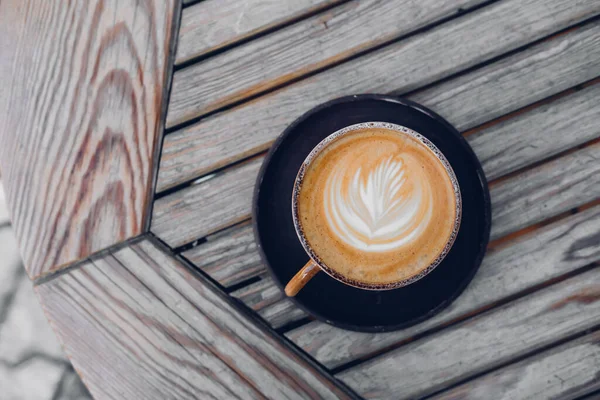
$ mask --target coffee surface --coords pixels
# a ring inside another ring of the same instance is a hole
[[[351,280],[369,284],[387,284],[411,278],[426,270],[444,250],[455,229],[457,215],[454,188],[449,174],[434,152],[417,139],[405,133],[385,128],[363,128],[348,133],[328,144],[306,169],[298,200],[299,222],[309,244],[323,263],[331,269]]]

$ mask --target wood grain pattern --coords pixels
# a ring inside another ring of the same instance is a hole
[[[332,398],[347,398],[348,394],[277,339],[236,309],[207,282],[193,275],[183,266],[145,239],[101,258],[92,259],[79,269],[73,270],[36,288],[50,320],[74,365],[95,398],[135,398],[154,399],[177,398]]]
[[[449,400],[453,399],[472,400],[479,399],[483,400],[492,399],[498,400],[521,399],[570,399],[600,389],[600,332],[596,331],[579,339],[571,341],[561,346],[552,349],[464,384],[433,398],[437,400]]]
[[[305,312],[293,304],[276,285],[272,278],[268,275],[263,275],[260,281],[250,284],[231,293],[232,296],[237,298],[260,315],[273,328],[277,329],[291,322],[296,321],[307,316]]]
[[[241,5],[239,0],[206,0],[187,8],[183,12],[179,34],[176,58],[175,62],[177,64],[222,48],[236,42],[250,37],[319,10],[342,2],[344,0],[297,0],[291,1],[269,0],[245,0]]]
[[[101,0],[65,3],[58,0],[40,2],[8,0],[0,3],[0,74],[5,85],[0,96],[0,166],[16,233],[29,277],[36,278],[142,232],[144,227],[153,175],[153,157],[159,133],[163,90],[167,75],[167,61],[177,1]]]
[[[157,190],[161,191],[268,148],[274,139],[296,118],[311,108],[334,97],[365,92],[374,93],[406,93],[526,44],[534,40],[599,12],[600,6],[595,2],[581,2],[544,1],[543,7],[537,2],[515,0],[495,3],[483,9],[339,66],[223,113],[208,118],[196,124],[166,136],[161,160]],[[522,52],[522,56],[507,57],[508,63],[520,64],[522,70],[508,69],[506,77],[498,77],[500,82],[477,80],[478,85],[484,84],[499,91],[485,98],[486,109],[497,107],[505,112],[521,107],[537,99],[579,84],[598,71],[598,63],[590,65],[598,56],[598,45],[594,41],[598,36],[597,23],[594,31],[574,32]],[[469,119],[458,119],[444,111],[448,106],[435,103],[425,103],[459,126],[474,126]],[[557,67],[572,74],[560,74],[564,80],[554,80],[549,71],[555,62],[560,63]],[[477,114],[477,102],[471,98],[464,105],[479,121],[483,115]],[[523,90],[523,85],[531,83],[538,89],[541,83],[541,92]],[[459,94],[460,88],[445,88]],[[580,40],[584,42],[581,47],[577,44]],[[515,26],[527,27],[514,30]]]
[[[600,85],[597,84],[539,106],[501,122],[479,130],[466,137],[478,156],[488,179],[494,179],[567,149],[600,137],[600,128],[596,122],[600,117],[600,108],[596,100],[600,95]],[[212,277],[226,287],[238,283],[266,272],[257,250],[250,222],[246,221],[242,224],[208,237],[207,242],[182,253],[185,257]]]
[[[416,2],[409,0],[365,0],[350,2],[266,36],[259,38],[231,51],[217,55],[175,73],[166,126],[173,126],[231,103],[271,88],[325,66],[342,60],[360,52],[406,34],[425,25],[452,15],[463,8],[469,8],[485,0],[423,0]]]
[[[374,334],[368,334],[345,331],[320,322],[312,322],[286,334],[291,340],[329,368],[335,368],[377,352],[435,328],[472,315],[491,306],[501,300],[554,278],[600,260],[600,206],[561,220],[511,241],[500,247],[489,249],[479,270],[470,284],[456,301],[438,315],[418,325],[397,332]]]
[[[231,295],[239,299],[265,319],[269,325],[276,329],[307,316],[304,312],[287,299],[267,274],[266,269],[260,258],[252,229],[251,221],[246,221],[240,224],[208,237],[206,242],[182,253],[182,255],[225,287],[229,287],[260,275],[263,279],[232,292]]]
[[[595,144],[574,153],[538,167],[492,187],[491,194],[493,206],[492,238],[496,238],[557,214],[577,206],[600,198],[598,178],[600,165],[595,158],[600,150],[600,144]],[[278,304],[277,309],[282,311],[274,313],[271,307],[283,299],[281,292],[270,278],[266,278],[237,291],[232,294],[263,315],[267,321],[278,327],[306,316],[290,302]],[[219,273],[227,271],[233,273],[239,265],[245,279],[256,275],[265,268],[258,265],[260,258],[255,247],[249,244],[253,242],[253,232],[248,228],[237,232],[233,241],[229,238],[214,241],[214,248],[227,248],[226,259],[231,264]],[[320,329],[317,322],[317,326],[310,327],[306,336],[298,332],[293,332],[289,335],[304,348],[308,347],[313,351],[324,351],[330,354],[328,349],[315,348],[314,343],[303,343],[304,339],[319,342],[326,340],[326,336],[316,330]],[[333,342],[349,346],[357,340],[356,335],[348,334],[353,338],[347,342],[332,334],[330,338]],[[194,260],[203,269],[202,245],[192,250],[200,256]],[[347,362],[342,351],[337,346],[333,353],[339,362]],[[529,137],[537,137],[545,131],[532,130],[527,134],[523,134],[522,139],[526,141]],[[568,112],[570,103],[561,100],[562,112]],[[316,357],[330,367],[331,360],[320,358],[318,353],[313,353]],[[253,273],[245,269],[245,265],[251,265]],[[368,346],[363,345],[359,347],[367,351]],[[579,96],[574,95],[571,100],[578,100]],[[496,139],[493,140],[489,145],[496,145]],[[593,106],[598,109],[597,102],[592,102]],[[540,114],[532,112],[532,117],[536,117]],[[349,336],[345,333],[335,332],[343,336]],[[527,254],[518,253],[522,258]],[[209,267],[212,261],[208,257]],[[540,108],[541,114],[546,111]],[[538,128],[545,129],[543,124]]]
[[[479,130],[468,136],[468,141],[480,160],[486,176],[489,181],[495,179],[531,164],[594,139],[600,137],[600,127],[597,123],[600,118],[600,108],[596,102],[600,96],[600,84],[596,84],[582,90],[542,105],[516,116],[483,129]],[[526,135],[526,142],[521,138]]]
[[[480,270],[472,283],[456,302],[441,314],[417,326],[398,332],[379,334],[366,334],[342,330],[320,322],[314,322],[295,329],[286,334],[291,340],[329,368],[334,368],[436,327],[465,316],[518,292],[596,261],[600,260],[600,241],[593,239],[600,234],[600,207],[592,209],[552,224],[531,234],[524,236],[501,247],[489,251]],[[305,317],[304,313],[290,302],[282,300],[283,296],[270,277],[247,286],[232,293],[276,328]],[[258,257],[254,252],[236,251],[238,265],[245,265],[244,259]],[[248,230],[246,238],[237,237],[243,242],[253,239],[252,232]]]
[[[241,224],[207,237],[207,242],[193,248],[182,253],[182,255],[226,288],[266,272],[265,268],[261,261],[253,235],[252,226],[248,220]]]
[[[155,201],[152,219],[151,231],[172,247],[178,247],[249,218],[252,195],[258,172],[265,156],[261,156],[210,176],[200,183],[173,193]]]
[[[491,238],[495,239],[551,217],[593,201],[600,199],[600,142],[525,172],[491,187],[490,192],[492,203],[492,225],[495,226]]]
[[[500,308],[495,309],[452,328],[427,337],[396,350],[389,352],[378,358],[345,371],[338,376],[361,395],[367,398],[416,398],[437,391],[481,371],[500,365],[528,352],[534,351],[569,336],[597,326],[600,322],[600,267],[544,289]]]
[[[497,238],[596,199],[600,196],[598,184],[600,163],[596,162],[599,144],[597,144],[508,179],[491,187],[492,213],[492,237]],[[152,231],[171,246],[177,247],[248,218],[250,214],[252,190],[261,162],[261,157],[220,172],[210,180],[174,193],[156,201],[153,218]],[[546,139],[538,154],[542,156],[552,154],[564,149],[564,139],[552,140],[553,136],[564,136],[561,125],[549,130],[547,125],[540,125],[521,132],[514,141],[504,142],[492,135],[469,135],[466,139],[479,138],[478,146],[474,149],[476,153],[489,147],[497,151],[510,152],[518,141],[520,147],[529,146],[530,142],[537,143],[542,136]],[[572,102],[566,101],[559,108],[567,120],[572,117],[570,106]],[[600,108],[594,99],[590,99],[589,107],[598,115]],[[526,114],[535,120],[545,109]],[[530,161],[523,159],[512,163],[521,166],[527,165]],[[588,138],[595,134],[593,129],[591,134],[583,132],[582,136]],[[488,167],[487,172],[495,170]],[[482,139],[489,140],[487,144]]]
[[[595,100],[600,93],[600,85],[595,85],[566,96],[469,135],[467,139],[481,160],[487,176],[497,177],[565,149],[571,145],[576,145],[600,136],[600,130],[595,122],[600,115],[600,108]],[[249,221],[209,237],[208,242],[183,253],[186,257],[222,284],[228,286],[265,273],[266,269],[260,260]],[[349,335],[334,330],[335,334],[317,322],[305,328],[300,328],[290,333],[290,337],[303,347],[309,349],[313,355],[330,367],[350,361],[349,357],[359,356],[343,346],[351,346],[352,340],[362,343],[357,335],[350,334],[348,340],[339,340],[340,346],[335,346],[337,333],[344,339]],[[255,286],[262,287],[265,293],[258,295],[270,297],[269,304],[253,301],[251,297],[239,296],[247,305],[257,311],[273,326],[279,327],[304,317],[304,313],[289,302],[282,300],[281,293],[270,280],[253,283],[247,290],[239,289],[239,293],[256,292]],[[519,219],[509,212],[505,212],[501,222],[493,226],[492,235],[496,237],[520,224]],[[569,157],[564,165],[570,167],[563,171],[567,176],[570,172],[575,176],[581,172],[580,167],[590,160],[591,151],[586,150],[587,158]],[[594,188],[590,191],[576,190],[567,193],[577,197],[583,194],[585,199],[565,200],[561,202],[566,208],[569,204],[580,203],[593,198]],[[538,203],[530,196],[516,201],[523,203],[531,202],[533,208],[544,209],[547,201],[556,202],[556,196],[537,196],[545,199]],[[520,186],[520,180],[512,180],[493,191],[493,199],[506,197],[502,193],[512,191],[507,186]],[[365,351],[372,351],[378,346],[388,345],[390,340],[374,338],[374,346],[364,344],[357,346]],[[543,167],[532,179],[532,183],[546,174],[547,167]],[[563,135],[568,126],[569,135]]]

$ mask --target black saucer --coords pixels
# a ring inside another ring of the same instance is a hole
[[[429,318],[450,304],[462,291],[470,281],[481,263],[489,238],[491,222],[491,209],[487,184],[481,165],[464,138],[444,118],[417,104],[403,99],[382,95],[358,95],[333,100],[310,111],[294,122],[278,139],[267,156],[258,177],[253,203],[254,228],[261,255],[278,286],[282,288],[309,259],[296,235],[292,219],[291,198],[294,180],[301,164],[309,153],[322,139],[341,128],[361,122],[378,121],[395,123],[417,131],[433,142],[447,157],[459,181],[463,203],[461,227],[453,247],[442,263],[426,277],[405,287],[387,291],[368,291],[348,286],[321,272],[310,281],[293,300],[301,308],[318,319],[345,329],[372,332],[389,331],[406,327]]]

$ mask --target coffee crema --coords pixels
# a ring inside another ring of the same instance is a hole
[[[322,264],[351,281],[380,285],[389,284],[419,276],[446,254],[457,232],[457,203],[460,199],[457,183],[449,166],[444,164],[433,151],[417,138],[418,134],[407,129],[406,133],[391,129],[365,126],[345,134],[327,144],[310,163],[305,171],[297,202],[299,222],[306,240]]]

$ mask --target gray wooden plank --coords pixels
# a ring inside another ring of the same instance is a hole
[[[338,374],[340,379],[366,398],[409,398],[420,397],[444,388],[468,377],[508,362],[520,356],[596,326],[600,323],[600,267],[548,287],[502,307],[498,308],[435,334],[429,336]]]
[[[80,2],[7,0],[0,2],[0,77],[4,85],[0,95],[0,159],[4,189],[26,269],[31,279],[35,279],[117,243],[140,234],[147,228],[147,214],[151,205],[154,158],[162,129],[162,95],[169,78],[168,67],[170,45],[179,6],[178,0],[149,0],[143,3],[133,0],[99,0]]]
[[[449,82],[441,84],[411,96],[412,100],[425,105],[429,105],[439,114],[447,117],[456,128],[462,131],[496,118],[584,82],[598,77],[600,73],[599,53],[592,51],[600,46],[600,22],[597,21],[581,29],[542,43],[534,51],[535,55],[524,52],[515,56],[495,63]]]
[[[406,34],[414,30],[454,14],[462,8],[469,8],[485,0],[422,0],[417,3],[411,0],[365,0],[358,2],[350,2],[268,35],[259,38],[227,52],[220,54],[176,72],[174,77],[166,126],[173,126],[231,103],[271,88],[330,64],[336,63],[362,51]]]
[[[237,298],[259,314],[275,329],[279,328],[289,323],[306,317],[306,313],[296,306],[282,294],[271,278],[266,275],[266,268],[260,259],[250,221],[245,222],[208,237],[206,242],[182,253],[182,255],[217,281],[226,287],[240,283],[248,279],[262,275],[263,279],[231,293],[231,295]]]
[[[468,136],[467,140],[478,156],[488,180],[492,180],[522,168],[526,166],[594,139],[600,137],[600,126],[597,122],[600,118],[600,108],[597,103],[600,96],[600,84],[596,84],[577,92],[563,97],[486,128],[479,130]],[[527,139],[523,140],[524,135]]]
[[[489,249],[478,272],[471,283],[459,298],[440,314],[420,324],[398,332],[371,334],[346,331],[321,322],[315,321],[286,333],[291,340],[329,368],[336,368],[355,360],[369,355],[432,329],[473,314],[489,307],[500,300],[596,261],[600,260],[600,242],[597,238],[600,234],[600,207],[595,207],[522,236],[500,247]]]
[[[265,268],[261,261],[254,237],[250,220],[208,237],[206,242],[182,253],[182,255],[225,287],[229,287],[266,272]]]
[[[96,398],[144,398],[148,399],[191,398],[348,398],[347,394],[318,370],[234,307],[208,283],[192,274],[182,265],[146,239],[99,258],[95,258],[81,267],[38,286],[37,290],[46,312],[74,365]]]
[[[512,0],[497,3],[471,14],[339,66],[223,113],[208,118],[196,124],[168,135],[165,139],[156,190],[161,191],[268,148],[274,139],[299,115],[318,104],[339,96],[364,92],[405,93],[516,48],[600,11],[598,3],[583,1],[566,3],[561,1],[539,2]],[[578,84],[598,72],[597,64],[589,66],[598,56],[598,45],[590,42],[598,37],[597,23],[592,30],[571,33],[508,58],[507,62],[531,67],[523,70],[508,69],[501,86],[491,82],[476,81],[503,90],[484,99],[488,108],[516,109],[540,98]],[[577,72],[566,76],[561,81],[553,80],[549,72],[554,62],[562,70]],[[441,114],[459,126],[474,126],[467,120],[461,120],[448,113]],[[476,107],[469,112],[481,119],[485,113],[477,114],[477,103],[469,100],[464,107]],[[448,109],[444,104],[425,103],[436,110]],[[531,91],[521,89],[530,82],[537,84]],[[559,3],[568,9],[560,11],[552,6]],[[461,89],[446,87],[458,93]],[[496,105],[491,104],[495,99],[499,100]],[[432,98],[446,101],[453,99]],[[484,67],[483,74],[490,70]]]
[[[542,220],[595,200],[599,195],[600,165],[597,161],[599,143],[509,178],[491,187],[492,213],[492,237],[497,238]],[[250,217],[252,190],[261,162],[261,157],[222,172],[209,181],[176,192],[156,201],[153,218],[152,231],[163,240],[173,247],[180,246]],[[526,145],[529,136],[539,133],[533,130],[522,134],[521,138]],[[561,141],[548,140],[548,148],[555,144],[561,145]],[[564,135],[564,131],[545,132],[549,134]],[[498,144],[495,139],[491,144]]]
[[[600,127],[596,122],[600,117],[600,109],[596,99],[600,97],[600,85],[596,84],[522,113],[506,120],[468,135],[467,140],[478,156],[488,179],[494,179],[537,161],[593,139],[600,137]],[[265,271],[256,247],[250,221],[208,237],[207,242],[183,253],[185,257],[225,286],[229,286],[261,274]]]
[[[506,367],[461,385],[432,398],[438,400],[463,399],[463,400],[488,399],[502,400],[517,399],[572,399],[589,392],[600,389],[600,381],[598,377],[600,373],[600,331],[595,332],[544,352],[518,363],[512,364]]]
[[[268,322],[273,328],[277,329],[285,326],[290,323],[295,322],[303,318],[307,317],[307,314],[293,303],[289,298],[283,298],[283,299],[268,306],[258,311],[260,316]]]
[[[522,173],[512,178],[500,182],[490,188],[490,192],[492,204],[492,223],[494,227],[491,238],[495,239],[551,217],[593,201],[600,199],[600,143],[596,143],[582,149]]]
[[[264,318],[272,327],[276,329],[307,316],[305,312],[293,304],[282,292],[276,285],[272,278],[268,275],[263,275],[260,280],[237,290],[231,293],[232,296],[237,298]]]
[[[208,235],[249,218],[253,190],[258,172],[265,156],[261,156],[213,175],[196,185],[178,191],[155,201],[152,219],[151,231],[172,247],[178,247],[199,238]]]
[[[237,298],[256,311],[274,303],[283,298],[281,291],[275,285],[272,278],[268,275],[263,275],[260,280],[252,284],[239,289],[231,293],[231,296]]]
[[[183,10],[179,32],[176,59],[176,64],[180,63],[258,34],[310,13],[316,12],[326,7],[340,3],[345,0],[299,0],[291,1],[269,0],[246,0],[241,5],[239,0],[205,0]]]

